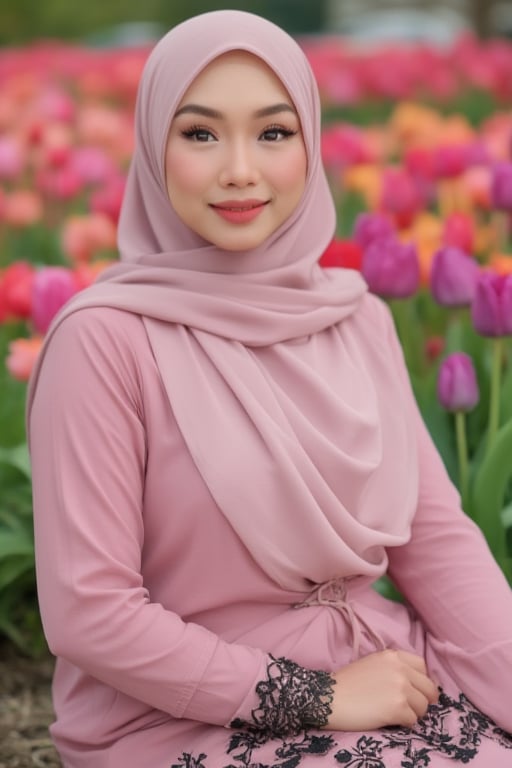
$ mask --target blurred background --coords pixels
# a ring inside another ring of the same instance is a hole
[[[61,766],[45,731],[53,716],[48,686],[53,664],[42,631],[36,594],[30,468],[24,425],[26,385],[48,327],[62,305],[117,259],[116,231],[125,180],[134,145],[133,112],[140,72],[152,44],[167,30],[190,16],[224,7],[251,11],[270,19],[300,40],[318,81],[322,103],[322,155],[339,214],[335,238],[320,259],[322,266],[360,269],[372,290],[388,301],[400,336],[412,383],[424,420],[461,495],[465,511],[480,525],[499,564],[512,585],[512,217],[512,0],[118,0],[114,4],[104,0],[0,0],[0,768],[23,768],[36,765]],[[385,581],[378,587],[390,596],[397,596]]]
[[[63,0],[45,0],[39,3],[32,0],[0,0],[0,45],[17,45],[40,39],[64,39],[98,45],[127,45],[153,38],[170,27],[194,14],[225,7],[242,9],[258,13],[274,21],[292,33],[303,35],[341,32],[363,43],[378,39],[429,40],[443,44],[467,28],[481,37],[512,37],[512,0],[229,0],[144,0],[126,0],[113,4],[95,0],[79,4]]]

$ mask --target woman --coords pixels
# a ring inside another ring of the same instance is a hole
[[[510,590],[478,531],[460,509],[459,500],[418,414],[386,305],[368,294],[360,275],[348,270],[321,270],[317,261],[334,234],[335,212],[320,160],[319,98],[312,74],[300,49],[281,29],[250,13],[223,11],[199,16],[173,29],[153,50],[142,77],[136,111],[136,144],[119,227],[120,262],[66,307],[52,327],[28,394],[40,608],[49,644],[57,659],[53,693],[57,717],[51,731],[65,766],[180,768],[343,765],[376,768],[460,765],[505,766],[512,761],[512,602]],[[405,605],[385,601],[371,586],[387,570],[405,596]]]

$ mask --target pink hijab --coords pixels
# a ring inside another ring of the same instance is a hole
[[[255,15],[238,11],[217,11],[197,16],[171,30],[154,48],[143,71],[136,109],[136,148],[129,173],[119,228],[120,263],[103,273],[97,283],[74,298],[54,320],[29,387],[29,413],[46,349],[56,328],[73,312],[96,306],[111,306],[141,315],[175,418],[195,463],[219,507],[254,558],[272,579],[289,589],[304,590],[335,577],[360,574],[378,577],[385,567],[385,546],[404,542],[412,511],[399,482],[407,468],[400,467],[395,496],[389,500],[390,516],[376,526],[368,524],[380,502],[389,465],[380,466],[381,432],[371,381],[355,385],[361,395],[360,412],[344,400],[343,391],[321,390],[322,402],[307,412],[287,396],[287,381],[306,398],[312,389],[311,373],[291,362],[288,343],[327,332],[334,347],[321,353],[327,366],[330,354],[345,353],[336,327],[355,312],[367,288],[359,274],[349,270],[322,270],[317,262],[335,232],[335,211],[320,157],[320,110],[317,86],[302,50],[282,29]],[[223,252],[188,229],[170,207],[164,177],[164,151],[170,122],[183,94],[199,72],[218,55],[237,48],[253,53],[267,63],[282,81],[299,112],[308,158],[307,186],[297,209],[265,243],[249,252]],[[410,441],[393,427],[396,450],[410,456]],[[315,409],[322,417],[328,435],[315,417]]]

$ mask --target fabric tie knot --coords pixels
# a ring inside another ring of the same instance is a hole
[[[325,606],[334,608],[342,615],[351,630],[353,645],[352,658],[358,658],[362,634],[363,630],[378,650],[385,650],[386,646],[379,634],[375,632],[362,616],[357,613],[347,595],[347,580],[342,577],[329,580],[316,586],[311,593],[304,601],[294,604],[293,608],[297,609],[312,606]]]

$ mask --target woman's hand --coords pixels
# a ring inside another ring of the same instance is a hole
[[[331,707],[332,712],[325,728],[334,730],[355,731],[371,730],[385,726],[401,726],[412,727],[426,712],[429,705],[438,701],[438,691],[434,682],[429,678],[423,658],[404,651],[386,650],[368,655],[344,667],[333,674],[337,683],[334,687],[334,696]]]

